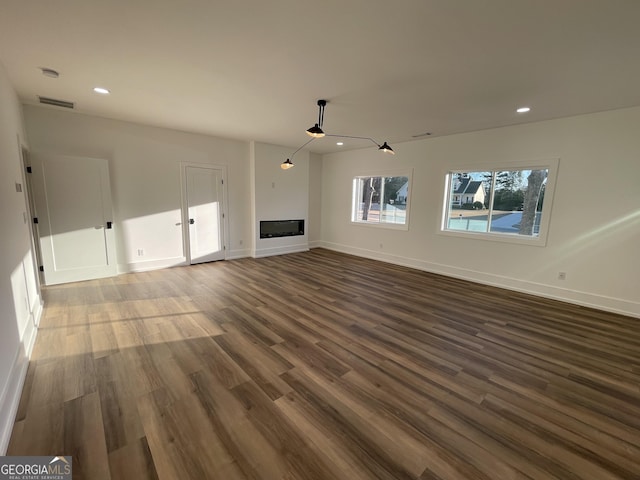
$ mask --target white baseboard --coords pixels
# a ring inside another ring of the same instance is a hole
[[[230,250],[227,255],[225,259],[228,260],[232,260],[242,258],[250,257],[251,255],[251,250],[249,249],[240,249],[238,250]]]
[[[321,247],[340,252],[377,260],[470,281],[561,301],[638,318],[640,318],[640,303],[622,299],[547,285],[493,274],[414,259],[356,247],[328,242],[319,242]]]
[[[173,258],[136,262],[118,265],[118,274],[141,272],[149,271],[179,266],[185,266],[189,265],[185,257],[173,257]],[[230,260],[248,257],[251,256],[251,249],[242,249],[240,250],[230,250],[226,255],[225,260]]]
[[[15,419],[28,369],[30,359],[37,334],[37,329],[35,325],[39,324],[43,309],[40,299],[38,299],[22,334],[22,340],[16,353],[5,388],[0,395],[0,455],[6,454],[15,420]]]
[[[176,257],[161,259],[136,262],[132,262],[127,264],[118,264],[118,274],[149,271],[178,266],[183,266],[187,265],[186,259],[183,255],[182,257]]]
[[[277,247],[265,248],[256,249],[253,253],[253,258],[258,258],[284,254],[301,252],[308,251],[309,247],[308,243],[303,244],[291,245]]]

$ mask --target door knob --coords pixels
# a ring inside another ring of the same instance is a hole
[[[189,220],[189,224],[194,224],[195,222],[196,221],[192,218],[190,219]]]

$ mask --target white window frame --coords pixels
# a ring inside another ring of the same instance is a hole
[[[498,163],[488,162],[473,164],[452,164],[442,175],[444,190],[442,198],[441,213],[439,220],[438,233],[443,235],[471,239],[476,239],[537,246],[546,246],[547,242],[555,188],[559,165],[559,158],[546,158],[534,160],[518,160]],[[459,172],[488,172],[522,170],[538,170],[547,168],[548,174],[545,189],[544,199],[538,236],[531,236],[494,232],[479,232],[447,229],[447,221],[448,217],[451,182],[452,175]]]
[[[350,216],[350,221],[352,225],[362,226],[395,230],[408,230],[410,219],[410,208],[412,192],[412,185],[413,169],[407,170],[397,170],[381,172],[372,172],[364,174],[357,174],[352,177],[351,185],[352,197]],[[377,223],[365,221],[360,221],[356,220],[357,206],[359,202],[357,195],[356,180],[363,178],[369,178],[372,177],[408,177],[408,194],[406,199],[405,220],[405,224],[387,223]]]

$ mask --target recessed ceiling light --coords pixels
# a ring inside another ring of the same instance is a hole
[[[336,145],[341,146],[345,144],[342,142],[337,142]]]
[[[517,113],[527,113],[532,109],[529,107],[521,107],[516,110]]]
[[[110,92],[108,89],[100,87],[96,87],[92,89],[94,92],[105,95],[109,94]]]

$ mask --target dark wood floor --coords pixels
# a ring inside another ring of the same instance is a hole
[[[45,288],[46,304],[8,455],[73,455],[74,478],[99,479],[407,479],[640,479],[640,320],[551,301],[318,249],[311,252],[259,259],[246,259],[120,276],[116,278]]]

